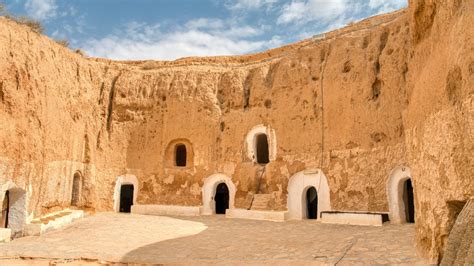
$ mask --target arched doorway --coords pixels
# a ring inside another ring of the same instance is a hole
[[[407,179],[404,183],[403,188],[403,199],[405,207],[406,222],[409,223],[413,223],[415,222],[414,209],[414,197],[413,188],[412,184],[411,179]]]
[[[318,197],[316,189],[313,187],[311,187],[307,190],[306,195],[307,218],[310,219],[317,219],[318,217]]]
[[[1,212],[2,216],[0,223],[1,228],[8,228],[8,218],[10,210],[10,202],[9,191],[6,191],[3,202],[2,213]]]
[[[287,202],[288,214],[288,219],[295,219],[299,220],[304,219],[316,219],[320,216],[321,212],[327,211],[331,211],[330,197],[330,193],[328,181],[323,172],[319,169],[308,169],[297,173],[290,178],[288,185],[288,198]]]
[[[216,206],[215,205],[216,214],[225,214],[227,209],[229,209],[229,190],[226,184],[225,183],[221,183],[216,187],[216,192],[214,197]]]
[[[81,176],[79,172],[76,172],[73,177],[72,195],[71,198],[71,206],[78,206],[80,197],[80,190],[81,180]]]
[[[120,212],[129,213],[131,212],[131,206],[133,205],[134,187],[132,184],[123,184],[125,185],[121,185],[120,192],[120,206],[119,210]]]
[[[389,179],[387,183],[387,192],[389,207],[389,216],[390,222],[395,224],[402,223],[415,223],[415,216],[414,197],[415,191],[414,184],[410,168],[403,166],[399,166],[391,171]]]

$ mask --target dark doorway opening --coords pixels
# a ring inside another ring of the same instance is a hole
[[[267,135],[265,134],[259,134],[258,136],[257,134],[256,145],[256,151],[257,163],[261,164],[265,164],[269,163],[269,152]]]
[[[216,207],[216,214],[225,214],[227,208],[228,210],[229,206],[229,191],[227,185],[224,183],[220,183],[217,187],[215,197],[214,196]]]
[[[187,154],[186,146],[183,144],[178,144],[177,146],[176,144],[175,159],[176,166],[183,167],[185,167],[186,166]]]
[[[3,201],[2,212],[2,217],[0,223],[1,228],[8,228],[8,220],[10,204],[9,191],[6,191],[5,196]]]
[[[406,222],[410,223],[414,223],[415,222],[414,203],[414,195],[412,183],[411,179],[409,179],[404,182],[404,188],[403,197],[404,201],[406,218]]]
[[[318,207],[318,198],[316,189],[313,187],[312,187],[308,189],[306,193],[307,213],[307,218],[310,219],[317,219]]]
[[[128,185],[123,185],[121,186],[120,195],[120,207],[119,212],[130,213],[131,211],[131,207],[133,204],[134,186],[130,184],[126,184]]]
[[[73,177],[73,185],[72,190],[71,205],[74,206],[78,206],[80,194],[80,182],[81,180],[80,175],[79,173],[75,173]]]

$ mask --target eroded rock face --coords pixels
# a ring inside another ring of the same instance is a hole
[[[254,55],[226,57],[187,58],[169,62],[125,62],[84,58],[13,22],[0,17],[0,184],[12,181],[28,194],[28,212],[32,217],[70,206],[74,173],[81,172],[81,206],[99,211],[112,210],[117,176],[136,175],[138,182],[138,204],[202,205],[201,189],[206,178],[217,172],[229,176],[236,187],[235,207],[247,208],[254,192],[272,195],[268,209],[286,210],[287,187],[290,177],[305,169],[319,168],[327,175],[332,209],[388,212],[387,183],[393,170],[400,166],[410,167],[415,193],[417,244],[420,255],[432,261],[438,261],[455,218],[450,212],[448,202],[463,201],[474,196],[472,155],[474,151],[473,62],[473,4],[470,0],[469,1],[411,1],[409,9],[369,19],[343,29],[328,33],[323,38],[311,39]],[[249,152],[253,147],[246,142],[249,132],[260,126],[272,133],[270,159],[263,172]],[[187,152],[186,167],[176,167],[174,160],[175,144],[184,144]]]

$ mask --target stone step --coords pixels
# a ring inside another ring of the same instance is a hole
[[[264,210],[268,208],[269,204],[269,203],[272,199],[272,194],[255,194],[254,197],[252,205],[251,210]]]

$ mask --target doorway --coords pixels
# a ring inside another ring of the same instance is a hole
[[[266,134],[259,134],[258,136],[257,134],[256,145],[256,151],[257,163],[261,164],[265,164],[269,163],[269,154],[268,139]]]
[[[403,193],[403,199],[405,207],[405,212],[406,222],[409,223],[413,223],[415,222],[414,203],[414,195],[412,183],[411,179],[407,179],[404,183],[403,188],[404,188]]]
[[[309,219],[317,219],[318,213],[318,197],[316,189],[313,187],[311,187],[307,190],[306,195],[307,217]]]
[[[125,213],[130,213],[131,211],[131,207],[133,204],[134,186],[131,184],[123,184],[125,185],[121,185],[120,194],[120,206],[119,211]]]
[[[226,184],[225,183],[221,183],[217,186],[216,191],[216,193],[214,198],[215,200],[215,206],[216,214],[225,214],[227,209],[229,208],[229,190]]]
[[[8,219],[10,208],[10,202],[9,191],[6,191],[5,196],[3,201],[2,212],[2,217],[0,223],[1,228],[8,228]]]

